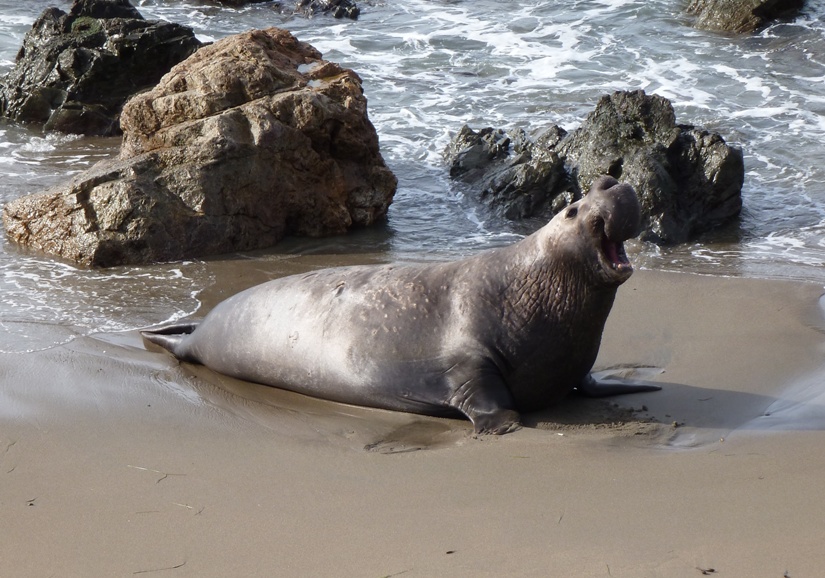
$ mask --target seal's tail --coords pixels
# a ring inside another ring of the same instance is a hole
[[[160,346],[166,349],[177,356],[178,354],[178,347],[185,336],[191,334],[198,326],[200,322],[185,322],[166,326],[150,331],[141,331],[140,333],[143,338],[150,342]]]

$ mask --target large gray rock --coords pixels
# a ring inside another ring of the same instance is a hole
[[[0,82],[0,114],[13,120],[41,125],[47,130],[90,135],[111,135],[120,133],[118,120],[121,109],[128,98],[140,91],[155,85],[171,67],[195,52],[201,45],[190,28],[168,22],[148,21],[126,0],[75,0],[68,14],[55,7],[44,11],[27,34],[11,71]]]
[[[499,214],[512,219],[535,217],[548,218],[581,196],[599,175],[608,174],[632,185],[639,195],[643,213],[643,239],[662,244],[680,243],[727,223],[740,213],[744,168],[741,150],[726,145],[722,137],[694,127],[676,124],[673,108],[667,99],[637,91],[615,93],[601,99],[579,128],[569,134],[554,125],[532,140],[522,131],[483,130],[477,133],[465,126],[454,139],[448,152],[452,176],[470,185],[482,201]]]
[[[3,220],[10,240],[86,264],[100,266],[172,260],[271,246],[287,234],[315,236],[342,233],[354,226],[368,225],[385,217],[397,183],[379,153],[377,133],[368,118],[360,80],[355,73],[323,60],[315,49],[282,30],[271,29],[232,36],[205,47],[165,75],[157,87],[128,101],[121,116],[124,136],[120,159],[102,162],[64,186],[13,201],[4,207]]]
[[[688,13],[696,16],[695,26],[702,29],[738,33],[745,33],[752,32],[779,18],[786,18],[798,15],[804,5],[804,0],[691,0],[686,9]]]

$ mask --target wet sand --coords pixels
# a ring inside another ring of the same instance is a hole
[[[39,353],[0,355],[0,575],[17,576],[661,576],[821,576],[825,570],[825,394],[820,286],[801,283],[718,278],[640,271],[621,290],[607,327],[597,367],[603,377],[659,382],[663,391],[605,400],[569,399],[554,409],[524,417],[528,427],[507,436],[474,438],[469,423],[338,405],[219,376],[201,367],[181,365],[160,350],[147,350],[136,332],[88,337]],[[226,295],[263,280],[273,271],[249,267],[249,275],[222,274],[216,263],[217,284],[203,295],[207,309]],[[277,263],[280,273],[335,262],[332,256]]]

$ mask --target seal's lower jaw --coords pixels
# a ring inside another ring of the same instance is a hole
[[[633,268],[628,259],[622,242],[611,241],[603,232],[602,234],[601,247],[601,255],[603,263],[603,270],[611,283],[620,284],[627,280],[633,274]]]

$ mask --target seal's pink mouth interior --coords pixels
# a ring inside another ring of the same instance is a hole
[[[617,268],[629,265],[629,261],[626,255],[624,248],[623,243],[609,240],[606,235],[603,234],[602,239],[602,249],[604,254],[613,266],[615,268]]]

